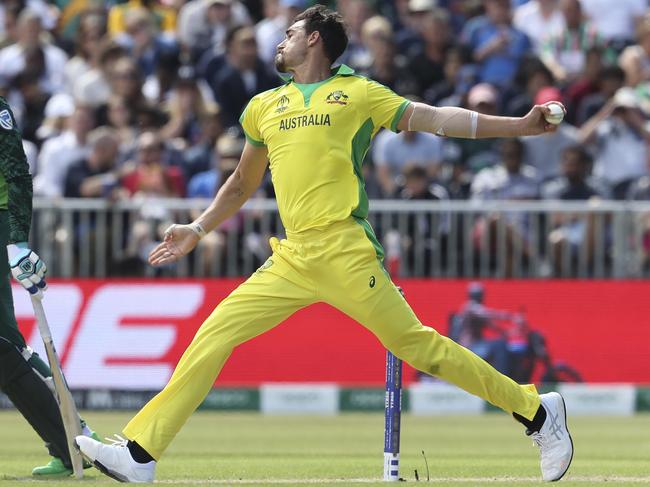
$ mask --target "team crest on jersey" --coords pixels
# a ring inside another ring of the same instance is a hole
[[[278,101],[276,105],[276,113],[283,113],[288,107],[290,103],[290,99],[285,95],[283,95]]]
[[[5,110],[0,111],[0,127],[1,127],[6,130],[12,130],[13,128],[13,120],[9,111],[9,110],[5,109]]]
[[[329,94],[326,98],[326,103],[331,104],[347,105],[349,96],[340,90],[338,90]]]

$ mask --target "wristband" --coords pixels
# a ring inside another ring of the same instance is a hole
[[[18,256],[26,249],[28,249],[28,245],[27,242],[17,242],[19,243],[11,244],[7,245],[7,250],[9,261],[11,262],[15,261]]]
[[[188,225],[190,229],[198,235],[200,239],[206,236],[206,232],[202,226],[198,223],[194,222]]]

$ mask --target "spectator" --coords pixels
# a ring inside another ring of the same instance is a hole
[[[164,197],[182,197],[185,192],[184,181],[182,173],[178,167],[166,165],[164,157],[164,143],[158,134],[153,132],[144,132],[137,138],[137,151],[135,159],[131,164],[131,170],[126,173],[122,180],[122,184],[131,196],[141,199]]]
[[[111,93],[124,99],[127,104],[137,113],[140,113],[146,103],[142,90],[143,82],[142,74],[133,60],[128,57],[121,57],[114,63],[109,72],[109,82]]]
[[[443,9],[436,9],[423,15],[417,25],[422,29],[418,32],[423,40],[422,48],[409,56],[408,68],[417,82],[419,94],[444,79],[444,67],[447,50],[451,43],[449,20],[449,15]]]
[[[553,85],[554,81],[553,76],[546,66],[537,58],[532,57],[525,60],[520,64],[516,80],[522,91],[513,97],[508,103],[505,111],[508,115],[518,117],[525,116],[530,109],[537,94],[543,87]]]
[[[397,23],[397,27],[395,33],[395,39],[399,52],[407,54],[422,48],[422,38],[420,34],[422,30],[420,24],[424,16],[428,15],[436,6],[436,0],[404,0],[395,2],[395,15]]]
[[[363,44],[362,37],[362,28],[365,22],[376,13],[371,3],[364,0],[347,0],[336,5],[345,22],[349,39],[347,48],[341,58],[341,62],[353,67],[362,66],[367,56],[367,47]]]
[[[277,4],[277,13],[270,17],[268,16],[255,26],[257,44],[259,57],[267,66],[271,70],[275,69],[274,61],[278,44],[280,44],[284,38],[286,30],[292,21],[301,11],[305,9],[307,2],[306,0],[272,0],[268,1],[264,3],[273,3]]]
[[[646,0],[618,0],[613,5],[610,0],[581,0],[585,14],[593,23],[600,36],[610,45],[615,47],[619,51],[633,40],[633,35],[635,27],[646,12],[648,6]]]
[[[471,186],[472,199],[480,201],[498,200],[511,201],[538,199],[540,194],[537,174],[534,168],[523,164],[523,141],[514,138],[501,140],[500,151],[502,163],[496,166],[484,169],[477,174]],[[478,220],[474,229],[474,244],[478,252],[486,252],[494,261],[501,246],[505,244],[505,260],[502,264],[505,277],[512,277],[515,264],[521,256],[525,263],[530,253],[528,242],[530,237],[528,230],[529,220],[526,215],[519,213],[508,213],[504,215],[490,214]],[[515,254],[515,248],[520,251]]]
[[[186,149],[188,145],[194,145],[200,138],[200,128],[199,121],[206,113],[208,102],[203,96],[199,88],[198,82],[191,66],[185,66],[179,70],[179,77],[166,105],[169,121],[161,130],[162,137],[166,140],[174,140],[177,146],[182,150]]]
[[[480,200],[524,200],[537,199],[539,195],[539,184],[536,170],[532,167],[525,165],[523,161],[524,145],[521,139],[503,139],[500,145],[500,152],[502,163],[496,166],[483,169],[476,176],[472,185],[472,198]]]
[[[60,135],[65,129],[66,124],[70,116],[72,116],[75,110],[75,105],[74,100],[71,95],[64,93],[60,93],[54,95],[48,99],[44,109],[44,119],[42,125],[36,130],[36,137],[40,145],[47,139]]]
[[[38,161],[37,174],[34,180],[34,193],[43,196],[63,196],[65,179],[69,167],[75,162],[86,157],[88,149],[88,135],[95,125],[94,113],[92,109],[82,105],[78,105],[69,121],[69,126],[61,135],[49,139],[43,144]]]
[[[18,27],[17,29],[18,18],[20,14],[20,7],[14,6],[6,7],[0,4],[0,30],[0,49],[2,49],[18,42]]]
[[[449,174],[444,183],[450,199],[455,200],[465,200],[470,198],[473,175],[469,172],[464,164],[460,161],[457,160],[450,163]]]
[[[412,275],[419,276],[426,275],[431,267],[435,253],[441,254],[446,248],[446,238],[449,228],[449,222],[446,215],[432,215],[428,213],[419,212],[409,214],[406,223],[407,234],[401,234],[401,246],[404,251],[407,263]],[[449,196],[445,188],[439,184],[432,183],[426,168],[416,165],[411,165],[404,168],[403,173],[403,185],[399,193],[399,199],[412,201],[416,200],[443,201],[449,200]],[[446,255],[440,255],[440,261],[445,260]]]
[[[185,52],[189,53],[193,60],[198,60],[206,51],[211,50],[210,55],[216,57],[225,53],[227,32],[237,26],[250,25],[251,21],[249,14],[242,2],[235,0],[192,0],[183,6],[179,14],[178,23],[178,37]]]
[[[563,148],[561,159],[561,175],[545,183],[542,188],[542,195],[544,199],[551,200],[562,200],[566,201],[587,200],[596,197],[604,199],[607,198],[606,190],[589,176],[591,165],[591,158],[585,148],[579,145],[574,145]]]
[[[540,52],[544,41],[552,34],[563,29],[565,25],[565,21],[563,16],[558,7],[558,0],[531,0],[516,8],[513,21],[513,25],[528,36],[531,41],[536,52]]]
[[[364,43],[368,46],[370,55],[370,63],[365,69],[365,73],[372,79],[400,93],[416,93],[418,89],[417,84],[411,73],[406,68],[406,61],[405,57],[397,53],[389,23],[384,17],[376,16],[371,18],[364,24],[363,31]]]
[[[51,2],[44,0],[21,0],[17,1],[5,0],[0,5],[0,34],[6,34],[8,29],[6,25],[7,17],[14,15],[18,15],[22,10],[27,9],[36,14],[39,18],[45,30],[49,31],[55,28],[57,23],[58,9],[52,6]]]
[[[224,183],[227,178],[222,177],[222,173],[229,170],[232,166],[231,160],[235,161],[235,165],[239,161],[244,143],[240,138],[230,132],[220,136],[213,148],[215,157],[212,159],[213,167],[197,174],[192,177],[188,186],[188,198],[213,198],[216,194],[217,189]]]
[[[566,276],[569,270],[576,271],[579,258],[591,265],[596,238],[603,239],[603,235],[595,235],[595,214],[572,214],[564,212],[551,215],[551,226],[552,230],[548,236],[555,274]],[[594,182],[589,180],[588,176],[591,160],[585,149],[577,144],[566,148],[562,154],[562,176],[548,182],[542,189],[543,198],[547,200],[581,201],[607,197],[604,193]]]
[[[115,137],[118,139],[119,155],[119,161],[122,162],[128,159],[132,154],[135,148],[137,134],[136,121],[136,115],[134,107],[130,106],[124,98],[117,95],[112,95],[108,101],[107,108],[107,125],[113,129]]]
[[[397,188],[402,184],[402,176],[405,168],[409,166],[423,167],[429,178],[436,178],[442,159],[442,139],[432,134],[420,132],[403,131],[399,133],[384,130],[375,139],[372,154],[378,180],[382,189],[384,197],[392,197],[396,195]]]
[[[0,88],[5,88],[14,77],[25,71],[31,71],[39,75],[39,82],[43,91],[49,95],[64,90],[64,69],[67,59],[65,52],[53,44],[42,41],[41,36],[43,32],[40,15],[27,9],[22,11],[18,18],[18,42],[0,50]],[[36,65],[33,61],[40,61]]]
[[[144,10],[150,18],[154,28],[169,37],[174,38],[176,34],[176,12],[171,8],[161,5],[162,2],[155,0],[128,0],[125,2],[111,7],[109,11],[108,22],[108,29],[110,37],[119,37],[126,34],[129,29],[128,25],[129,21],[128,18],[131,13],[136,10]]]
[[[471,48],[475,60],[479,65],[479,80],[501,87],[507,87],[514,78],[520,61],[531,48],[531,43],[525,34],[511,25],[510,0],[484,0],[485,10],[485,15],[469,20],[465,26],[462,35],[463,42]]]
[[[619,65],[625,70],[627,81],[627,85],[633,87],[644,81],[650,81],[650,17],[646,17],[636,26],[636,45],[628,46],[621,54],[619,60]]]
[[[444,75],[444,79],[433,85],[425,91],[424,96],[427,103],[437,106],[456,106],[463,105],[471,86],[476,85],[476,71],[475,66],[470,63],[470,54],[464,46],[454,46],[449,48],[445,56],[445,63],[443,69]]]
[[[496,139],[449,139],[446,143],[448,147],[449,158],[456,161],[460,161],[468,170],[475,174],[484,168],[495,165],[499,160],[499,156],[496,145],[497,143]],[[486,83],[479,83],[471,88],[467,96],[467,108],[484,114],[493,115],[497,115],[498,97],[498,93],[494,86]]]
[[[567,115],[566,120],[575,125],[581,125],[585,119],[579,121],[579,111],[584,99],[590,97],[598,92],[601,81],[601,77],[605,68],[603,58],[604,50],[600,47],[592,47],[586,53],[584,68],[574,81],[565,87],[565,105],[567,109]]]
[[[97,55],[98,59],[97,63],[89,66],[89,69],[82,73],[72,81],[72,92],[79,103],[95,107],[100,107],[106,104],[113,91],[118,91],[123,92],[124,83],[116,82],[114,75],[115,68],[124,69],[124,63],[120,62],[122,58],[127,58],[128,55],[125,49],[109,39],[104,38],[99,47]]]
[[[32,141],[37,141],[36,133],[43,121],[44,117],[44,110],[49,97],[48,94],[44,93],[40,84],[38,74],[29,71],[25,71],[14,78],[11,86],[14,90],[19,95],[22,102],[15,115],[20,130],[24,139]]]
[[[119,139],[112,129],[101,127],[92,131],[88,136],[89,153],[86,157],[71,165],[66,174],[64,188],[64,196],[74,198],[113,198],[115,193],[118,188],[120,176],[116,169]]]
[[[157,104],[163,104],[167,102],[171,93],[179,79],[186,74],[186,70],[194,73],[193,65],[181,65],[181,56],[178,51],[162,53],[156,64],[154,74],[146,79],[143,85],[142,91],[145,97],[150,103]]]
[[[238,125],[239,118],[249,99],[257,93],[270,89],[278,85],[278,79],[273,75],[269,73],[265,66],[257,56],[257,48],[254,31],[251,27],[237,27],[228,33],[226,61],[220,69],[208,81],[212,89],[215,99],[222,108],[224,122],[227,127]]]
[[[129,50],[131,56],[135,61],[144,77],[152,76],[161,57],[168,56],[173,53],[177,52],[178,48],[175,41],[157,33],[156,29],[150,14],[146,9],[138,9],[134,8],[128,10],[126,16],[126,35],[115,39],[121,44]]]
[[[198,173],[205,171],[217,166],[217,162],[213,160],[215,153],[214,148],[217,141],[223,132],[223,124],[221,120],[220,108],[216,105],[208,105],[199,120],[200,128],[200,137],[198,141],[187,149],[183,154],[185,174],[188,180]]]
[[[393,38],[393,29],[388,19],[380,15],[375,15],[366,20],[363,25],[361,31],[361,40],[365,49],[362,55],[358,55],[355,59],[354,69],[358,72],[367,72],[374,61],[375,53],[381,48],[377,45],[382,42]]]
[[[617,91],[624,86],[625,80],[625,73],[619,66],[609,66],[603,68],[597,76],[597,91],[584,97],[578,107],[577,120],[577,125],[581,126],[589,119],[595,115],[608,101],[612,99]]]
[[[538,176],[541,181],[547,180],[556,177],[560,175],[560,163],[563,151],[568,147],[574,146],[577,143],[578,135],[577,129],[568,123],[563,123],[558,126],[556,131],[541,135],[522,138],[525,150],[525,163],[535,168]],[[540,105],[552,101],[562,101],[562,96],[560,91],[554,87],[545,87],[538,91],[537,95],[534,100],[534,104]]]
[[[594,175],[600,178],[610,186],[614,199],[624,199],[631,184],[638,178],[648,173],[648,153],[647,146],[650,141],[650,133],[646,127],[646,122],[640,110],[636,95],[632,89],[626,87],[618,90],[613,99],[609,102],[580,128],[579,139],[582,144],[595,142],[595,154]]]
[[[583,17],[580,0],[560,0],[562,13],[565,20],[565,28],[553,34],[542,47],[541,58],[551,71],[556,79],[563,83],[568,83],[574,80],[581,73],[585,66],[587,51],[592,48],[602,46],[602,41],[595,27]]]
[[[105,25],[105,18],[101,15],[95,13],[81,14],[75,44],[75,55],[66,64],[64,70],[66,92],[71,94],[75,93],[75,84],[78,80],[92,69],[98,69],[100,64],[100,59],[102,52],[102,40],[106,32]]]

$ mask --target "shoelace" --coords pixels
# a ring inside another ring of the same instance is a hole
[[[535,445],[541,449],[545,447],[546,440],[544,436],[538,432],[531,434],[531,436],[534,444]]]
[[[111,446],[118,447],[122,447],[126,448],[129,440],[126,439],[117,434],[113,434],[115,438],[105,437],[106,440],[110,442]]]

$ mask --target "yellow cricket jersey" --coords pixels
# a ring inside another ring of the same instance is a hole
[[[286,230],[294,234],[307,230],[325,226],[352,216],[365,219],[368,212],[368,202],[362,174],[362,163],[373,137],[382,126],[394,131],[409,101],[376,82],[355,74],[351,68],[343,65],[332,71],[332,77],[318,83],[299,84],[291,80],[281,87],[261,93],[252,98],[239,120],[250,144],[268,147],[270,168],[280,215]]]

